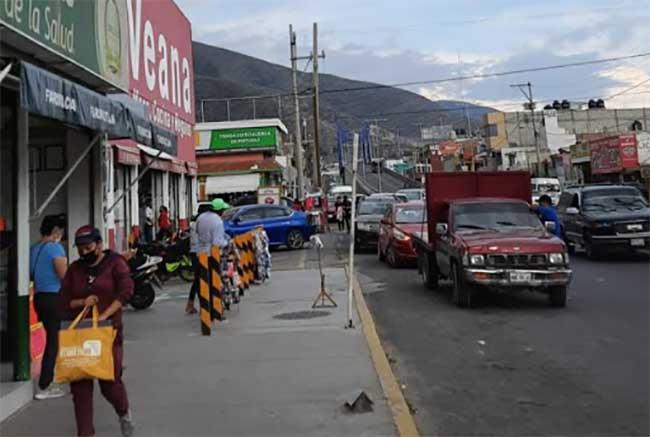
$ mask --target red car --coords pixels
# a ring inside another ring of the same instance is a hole
[[[417,261],[417,256],[412,243],[412,235],[421,235],[427,232],[427,226],[425,210],[425,203],[415,201],[413,202],[396,204],[389,208],[382,220],[380,225],[377,251],[379,259],[382,261],[386,260],[391,267],[396,267],[402,265],[416,265]]]

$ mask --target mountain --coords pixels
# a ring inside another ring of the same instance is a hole
[[[229,50],[194,41],[193,48],[197,120],[214,121],[226,121],[229,108],[231,120],[253,118],[253,109],[257,118],[272,117],[281,117],[289,129],[293,130],[293,105],[290,93],[291,76],[289,68]],[[335,124],[338,120],[352,130],[358,130],[364,119],[381,119],[378,125],[394,134],[399,128],[399,134],[403,137],[414,139],[419,135],[418,126],[451,125],[464,128],[466,124],[465,107],[474,130],[478,127],[479,117],[492,109],[456,101],[432,101],[418,94],[405,90],[362,81],[352,80],[329,74],[320,74],[322,137],[322,150],[325,155],[332,155],[335,145]],[[301,115],[311,124],[312,99],[305,95],[301,100]],[[311,73],[298,74],[299,89],[308,95],[311,87]],[[266,96],[279,95],[255,100],[255,109],[251,100],[231,100],[228,107],[225,100],[200,102],[205,99],[223,99],[231,97]]]

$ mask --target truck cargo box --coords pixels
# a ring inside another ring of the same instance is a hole
[[[518,199],[530,203],[531,195],[530,173],[526,171],[502,171],[498,172],[435,172],[426,174],[426,194],[428,225],[428,236],[435,236],[435,227],[442,209],[443,203],[458,199],[488,197]]]

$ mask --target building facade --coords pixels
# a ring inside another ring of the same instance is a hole
[[[255,196],[259,188],[276,187],[285,194],[292,174],[289,161],[283,153],[288,132],[283,123],[278,119],[257,119],[249,120],[222,122],[198,123],[195,128],[196,145],[199,180],[199,198],[206,201],[219,196],[231,202],[239,198]]]
[[[193,146],[194,100],[190,25],[173,1],[109,0],[67,2],[55,0],[44,0],[37,2],[3,1],[0,10],[0,90],[1,94],[0,186],[0,296],[2,383],[2,420],[20,405],[17,400],[31,399],[32,383],[5,386],[4,376],[16,381],[29,381],[31,377],[30,355],[29,296],[30,290],[29,247],[40,238],[39,229],[43,216],[56,215],[65,220],[66,232],[63,243],[70,260],[76,259],[72,236],[78,227],[89,223],[101,229],[107,244],[119,250],[126,249],[126,235],[138,227],[140,207],[148,186],[152,196],[171,207],[180,227],[191,213],[196,171]],[[57,17],[57,36],[45,31],[44,13]]]

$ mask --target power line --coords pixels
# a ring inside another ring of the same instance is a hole
[[[320,91],[321,95],[342,92],[360,91],[387,88],[394,88],[407,87],[419,85],[433,84],[467,80],[500,77],[519,74],[585,66],[646,57],[650,56],[650,52],[645,52],[641,53],[617,57],[597,59],[593,60],[536,67],[514,70],[508,70],[499,72],[451,77],[446,78],[417,81],[389,84],[378,84],[367,86],[353,87],[324,90]]]
[[[647,79],[636,84],[628,88],[614,94],[610,95],[607,99],[612,99],[622,95],[626,94],[630,91],[635,89],[645,84],[646,83],[650,82],[650,78],[647,78]]]

